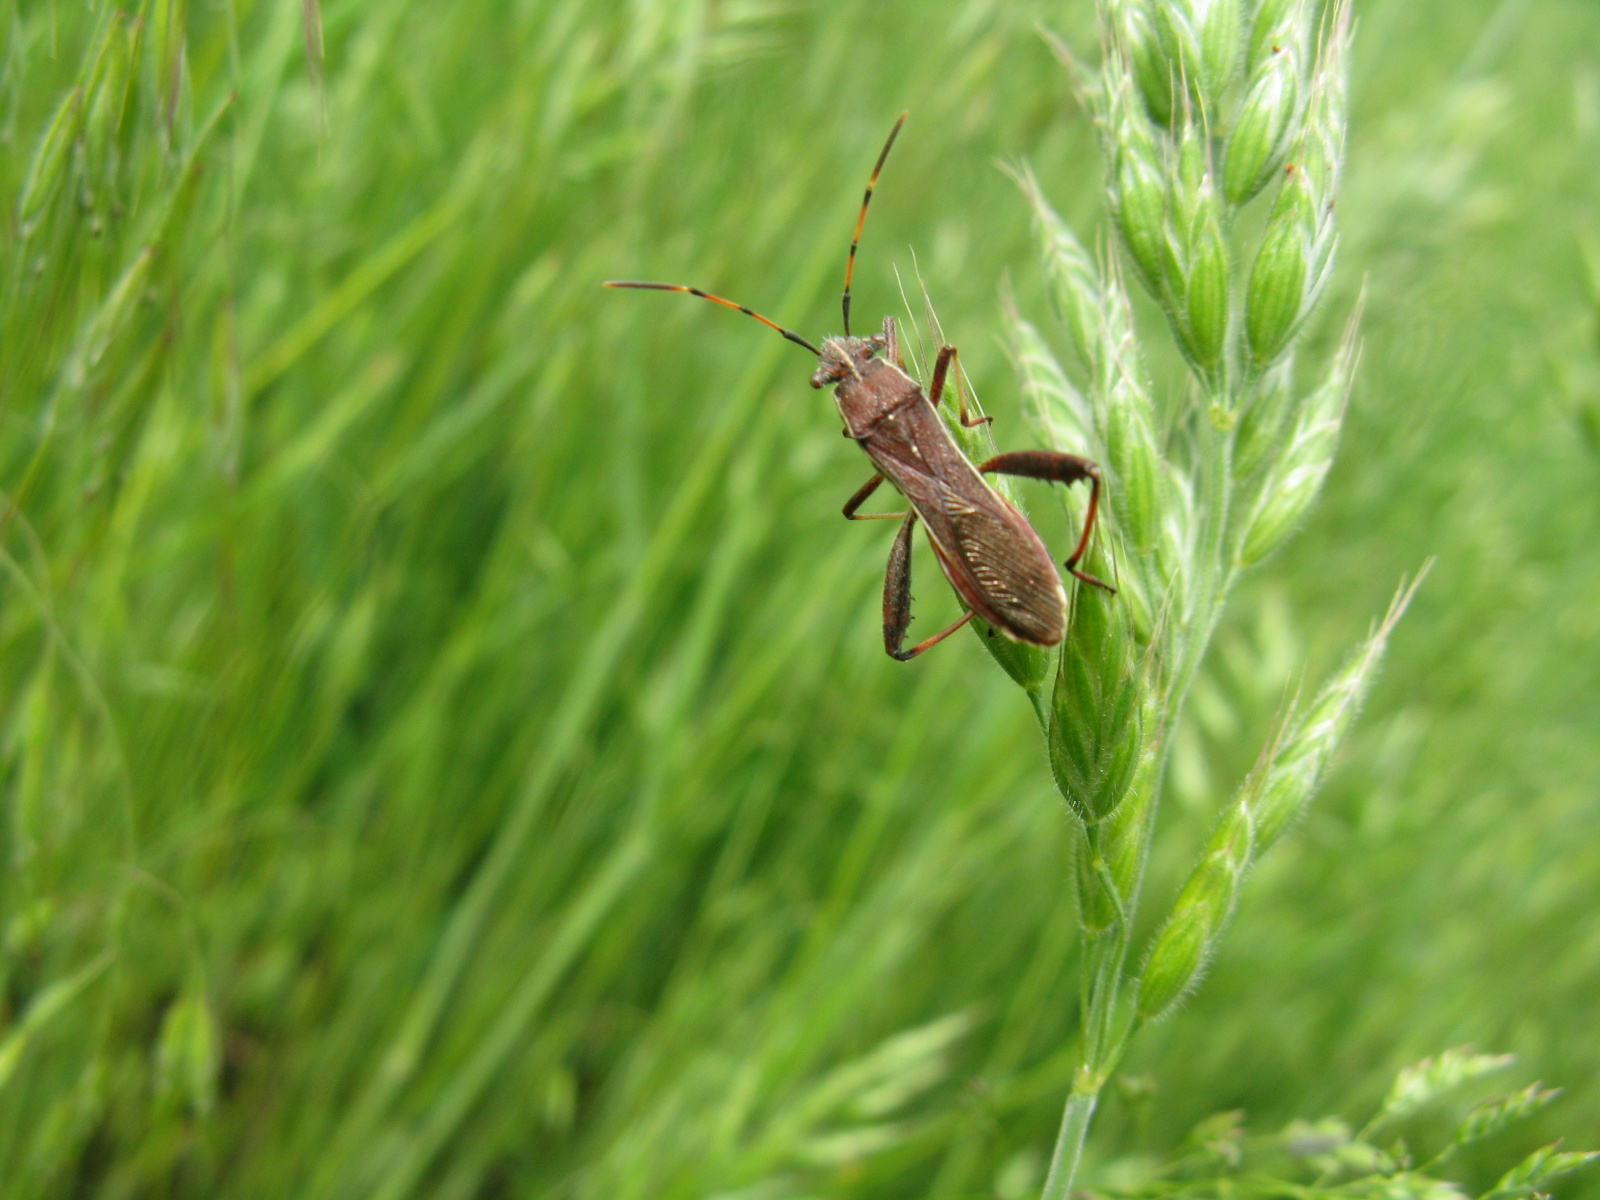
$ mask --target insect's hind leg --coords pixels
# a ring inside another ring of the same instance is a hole
[[[957,396],[959,420],[964,427],[971,428],[979,424],[992,423],[993,416],[969,417],[957,348],[952,345],[947,345],[940,348],[930,386],[929,398],[934,408],[939,406],[947,376],[952,364],[955,368],[955,388]]]
[[[1077,546],[1064,564],[1075,578],[1115,594],[1115,588],[1092,575],[1077,569],[1076,565],[1085,552],[1097,518],[1101,484],[1100,470],[1097,464],[1086,458],[1054,451],[1036,450],[999,454],[977,468],[984,473],[998,473],[1066,484],[1087,480],[1090,484],[1090,498],[1083,526]]]
[[[917,518],[913,511],[907,514],[892,547],[886,571],[883,605],[885,649],[889,655],[899,661],[909,661],[943,640],[964,626],[972,619],[973,613],[969,611],[947,628],[905,651],[903,646],[911,618],[911,539]]]

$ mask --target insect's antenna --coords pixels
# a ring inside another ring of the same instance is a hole
[[[679,292],[699,297],[750,316],[779,333],[785,338],[809,351],[820,358],[820,350],[800,335],[779,325],[768,318],[743,305],[690,286],[655,282],[631,281],[606,281],[602,286],[614,288],[625,288]]]
[[[908,113],[902,112],[896,122],[878,158],[867,185],[849,253],[842,302],[844,329],[845,337],[850,335],[851,282],[860,238],[870,201],[883,166]]]

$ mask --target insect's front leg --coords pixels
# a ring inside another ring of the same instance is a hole
[[[1101,485],[1100,469],[1092,460],[1055,451],[1035,450],[999,454],[977,468],[984,473],[999,473],[1067,484],[1088,480],[1091,490],[1086,516],[1077,546],[1064,564],[1074,577],[1115,594],[1116,588],[1075,567],[1086,550],[1097,516]]]
[[[897,324],[893,315],[885,315],[882,335],[886,344],[886,358],[902,371],[907,370],[900,351]]]
[[[900,661],[909,661],[954,633],[970,621],[974,613],[969,611],[947,628],[907,650],[902,648],[911,619],[911,536],[917,520],[915,512],[907,514],[893,544],[887,567],[883,603],[885,649],[890,656]]]
[[[958,403],[958,413],[961,424],[968,428],[994,421],[992,416],[969,417],[957,348],[951,345],[941,347],[938,355],[930,387],[929,400],[935,408],[939,406],[948,373],[951,367],[955,366],[955,385]]]

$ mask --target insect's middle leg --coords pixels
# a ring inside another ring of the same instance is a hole
[[[890,656],[900,661],[909,661],[954,633],[970,621],[974,615],[970,610],[950,626],[907,650],[903,646],[911,618],[911,537],[917,518],[914,512],[908,513],[895,539],[887,565],[883,603],[885,649]]]
[[[940,348],[930,386],[929,398],[932,405],[937,408],[940,403],[948,372],[953,364],[955,368],[955,389],[957,394],[959,419],[962,425],[968,428],[994,421],[992,416],[969,417],[957,348],[949,344]]]
[[[1090,496],[1086,516],[1077,546],[1064,564],[1072,575],[1086,583],[1100,587],[1114,594],[1115,588],[1092,575],[1077,569],[1076,565],[1085,552],[1096,521],[1100,495],[1101,481],[1099,466],[1090,459],[1054,451],[1036,450],[999,454],[978,467],[980,472],[1005,474],[1067,484],[1087,480],[1090,484]]]
[[[911,515],[905,512],[897,513],[881,513],[857,515],[857,510],[876,490],[883,483],[884,475],[876,474],[854,493],[842,508],[843,516],[849,520],[900,519]]]

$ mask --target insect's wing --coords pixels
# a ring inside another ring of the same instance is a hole
[[[1048,551],[1024,518],[987,483],[953,441],[940,416],[912,382],[907,381],[871,428],[871,436],[858,439],[881,473],[894,483],[923,521],[948,580],[975,613],[1012,639],[1047,646],[1061,642],[1065,628],[1065,593]]]
[[[986,620],[1017,640],[1047,646],[1061,642],[1065,628],[1065,592],[1047,549],[1022,515],[985,484],[980,492],[964,496],[947,490],[943,496],[944,522],[927,522],[939,559],[953,585]]]

